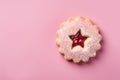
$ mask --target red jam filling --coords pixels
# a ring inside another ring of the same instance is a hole
[[[70,35],[69,38],[73,41],[72,46],[72,48],[76,46],[79,46],[84,47],[84,41],[89,37],[83,36],[81,35],[81,31],[80,30],[74,35]]]

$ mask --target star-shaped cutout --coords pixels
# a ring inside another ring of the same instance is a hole
[[[84,42],[88,37],[87,36],[83,36],[81,35],[81,31],[80,30],[74,35],[70,35],[69,37],[72,41],[72,48],[76,46],[79,46],[84,47]]]

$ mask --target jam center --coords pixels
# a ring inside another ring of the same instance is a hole
[[[74,35],[70,35],[69,38],[73,41],[72,46],[72,48],[76,46],[79,46],[84,47],[84,41],[89,37],[83,36],[81,35],[81,31],[80,30]]]

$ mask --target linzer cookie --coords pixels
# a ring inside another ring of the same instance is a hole
[[[91,21],[90,19],[81,17],[76,17],[74,18],[70,18],[66,21],[61,24],[60,27],[57,32],[56,44],[58,45],[58,49],[61,54],[63,54],[65,59],[69,60],[73,60],[74,63],[79,63],[81,61],[86,62],[88,61],[90,57],[94,57],[96,56],[96,52],[101,48],[101,46],[100,42],[102,39],[101,35],[100,35],[98,26]]]

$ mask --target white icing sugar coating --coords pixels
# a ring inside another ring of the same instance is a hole
[[[90,19],[81,17],[76,17],[74,18],[70,18],[66,21],[61,24],[60,28],[57,32],[56,44],[58,45],[58,49],[61,54],[63,54],[65,59],[69,60],[73,60],[74,63],[79,63],[81,61],[86,62],[88,61],[90,57],[92,57],[96,56],[96,51],[98,51],[101,47],[100,40],[101,42],[102,38],[99,32],[99,30],[97,26],[97,25],[94,24]],[[72,40],[68,37],[71,35],[77,34],[76,33],[80,30],[81,30],[81,34],[82,36],[86,36],[89,37],[85,40],[84,45],[84,47],[78,46],[76,46],[72,48],[71,49],[72,45]]]

